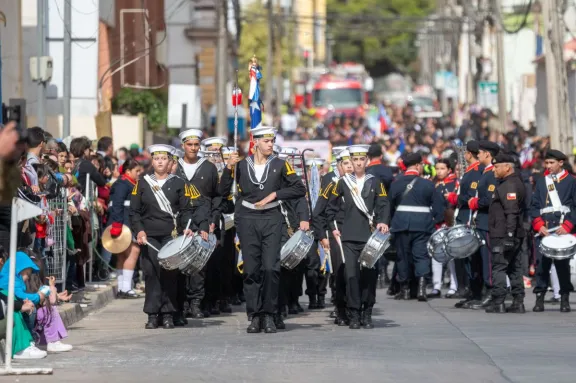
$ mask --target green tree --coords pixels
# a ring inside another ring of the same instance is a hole
[[[146,116],[149,126],[153,130],[161,130],[167,123],[167,95],[165,91],[137,90],[129,88],[123,88],[114,98],[112,102],[113,113],[121,114],[136,115],[141,113]]]
[[[272,76],[268,70],[267,60],[268,38],[268,25],[267,10],[258,2],[250,2],[243,10],[242,30],[240,40],[240,45],[238,55],[238,77],[239,85],[245,95],[247,95],[249,88],[248,65],[251,58],[255,55],[262,68],[262,79],[260,83],[263,91],[265,89],[266,83]],[[281,24],[276,22],[275,25],[274,43],[278,42],[277,38],[280,38],[281,53],[282,61],[283,77],[287,78],[292,69],[299,64],[299,58],[293,54],[294,44],[294,25],[290,23]],[[275,67],[276,72],[279,69]]]
[[[416,57],[417,49],[414,44],[418,29],[423,24],[417,21],[430,14],[435,7],[435,0],[327,0],[329,30],[335,41],[334,56],[337,61],[358,61],[363,63],[368,69],[376,67],[388,61],[393,67],[405,71]],[[391,21],[394,17],[399,20]]]

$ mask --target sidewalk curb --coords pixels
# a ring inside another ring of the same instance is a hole
[[[69,328],[76,323],[91,313],[104,307],[112,301],[116,299],[117,287],[115,283],[113,284],[107,284],[107,286],[99,288],[95,291],[88,292],[83,294],[81,303],[70,303],[64,304],[58,307],[59,313],[66,328]]]

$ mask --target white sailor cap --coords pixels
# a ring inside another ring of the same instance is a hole
[[[222,155],[224,159],[225,159],[229,158],[230,154],[236,151],[238,151],[233,147],[222,147],[221,150]]]
[[[323,166],[325,162],[325,160],[321,158],[309,158],[311,159],[306,159],[305,163],[307,164],[305,165],[309,167],[314,166]]]
[[[203,151],[201,149],[197,154],[197,155],[199,158],[203,158],[205,155]]]
[[[183,158],[184,156],[184,152],[181,150],[175,148],[172,154],[173,154],[173,156],[179,159]]]
[[[335,146],[337,147],[333,147],[332,150],[333,155],[335,156],[341,151],[347,149],[347,147],[345,146]]]
[[[292,147],[282,147],[279,153],[283,155],[297,155],[298,153],[298,148]]]
[[[160,144],[153,144],[155,145],[150,145],[148,148],[148,152],[152,155],[157,154],[161,154],[174,155],[175,148],[174,147],[170,145]]]
[[[227,144],[227,139],[224,137],[212,137],[205,139],[200,143],[206,147],[211,146],[222,147]]]
[[[350,153],[352,156],[357,155],[364,155],[368,153],[369,149],[369,145],[362,145],[358,144],[360,145],[353,145],[348,147],[347,149]]]
[[[349,160],[351,155],[350,156],[350,152],[347,150],[341,150],[336,157],[337,161],[340,161]]]
[[[277,153],[277,154],[281,153],[281,151],[282,149],[280,145],[274,144],[273,147],[273,152]]]
[[[194,140],[199,140],[202,138],[203,134],[201,130],[197,129],[189,129],[180,133],[179,136],[180,139],[183,143],[189,140],[196,139]]]
[[[254,139],[255,138],[273,138],[276,136],[277,130],[276,128],[268,126],[262,126],[262,127],[251,129],[251,133]]]

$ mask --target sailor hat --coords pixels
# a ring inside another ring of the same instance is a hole
[[[273,152],[278,154],[281,153],[282,148],[281,147],[280,145],[274,144],[273,147]]]
[[[251,133],[254,139],[255,138],[274,138],[276,135],[277,129],[273,127],[266,126],[262,126],[262,127],[251,129]]]
[[[180,139],[183,143],[189,140],[199,140],[202,138],[203,134],[201,130],[197,129],[189,129],[180,133],[179,136]]]
[[[174,147],[170,145],[160,144],[153,144],[155,145],[151,145],[148,147],[148,151],[151,155],[158,154],[174,155],[175,148]]]
[[[347,149],[347,147],[345,146],[335,146],[337,147],[333,147],[332,150],[333,155],[335,156],[341,151]]]
[[[347,149],[350,153],[352,156],[357,155],[364,155],[368,153],[370,146],[368,145],[351,145],[353,146],[349,146]]]
[[[280,154],[285,155],[297,155],[298,153],[298,148],[292,147],[284,147],[280,149]]]
[[[221,150],[222,157],[225,159],[228,159],[230,156],[230,154],[237,151],[234,147],[222,147]]]
[[[351,155],[349,151],[345,149],[346,150],[341,150],[336,157],[337,161],[340,161],[349,160]]]
[[[306,159],[305,163],[307,164],[305,165],[309,167],[314,166],[323,166],[325,162],[325,160],[321,158],[309,158],[311,159]]]
[[[175,148],[172,154],[176,159],[180,159],[184,157],[184,152],[181,150]]]
[[[206,147],[211,146],[222,147],[226,145],[227,141],[228,140],[224,137],[212,137],[205,139],[200,143]]]

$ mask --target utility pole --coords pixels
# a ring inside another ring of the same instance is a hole
[[[285,17],[281,3],[281,0],[277,0],[278,22],[277,20],[278,37],[276,40],[275,53],[276,51],[276,64],[277,76],[275,77],[276,89],[276,103],[279,114],[281,109],[283,101],[283,70],[282,61],[283,57],[282,53],[283,49],[282,42],[282,38],[285,34],[285,30],[284,26]]]
[[[264,104],[263,125],[268,123],[265,119],[265,114],[271,114],[271,103],[273,95],[274,60],[274,28],[273,7],[272,0],[267,0],[267,6],[268,36],[266,68],[267,77],[266,80],[266,91],[265,95]]]
[[[550,0],[541,2],[545,29],[544,38],[544,46],[546,70],[548,109],[548,128],[551,139],[551,147],[568,154],[572,152],[573,144],[573,134],[570,122],[570,117],[568,97],[567,73],[564,58],[564,52],[563,48],[565,27],[562,15],[562,0]]]
[[[227,30],[226,19],[226,0],[217,0],[218,32],[217,59],[217,103],[216,134],[217,136],[228,137],[227,94],[226,95],[227,85],[228,61]]]
[[[312,38],[313,42],[312,55],[312,64],[313,68],[316,65],[318,48],[317,29],[318,20],[317,13],[317,0],[312,0],[312,13],[313,17]]]
[[[72,10],[71,1],[64,1],[64,58],[63,89],[63,128],[62,137],[67,137],[71,135],[70,121],[71,119],[71,43],[71,16]]]
[[[504,45],[503,38],[504,31],[500,22],[495,23],[497,58],[498,93],[498,105],[499,127],[500,133],[506,133],[507,129],[507,116],[506,93],[505,73],[504,54]],[[496,13],[500,8],[500,0],[494,0],[493,5]]]
[[[45,83],[40,79],[41,65],[41,57],[44,56],[45,48],[45,35],[44,24],[46,12],[45,0],[37,0],[37,45],[38,43],[37,52],[37,74],[38,78],[37,101],[37,126],[46,129],[45,109]]]

